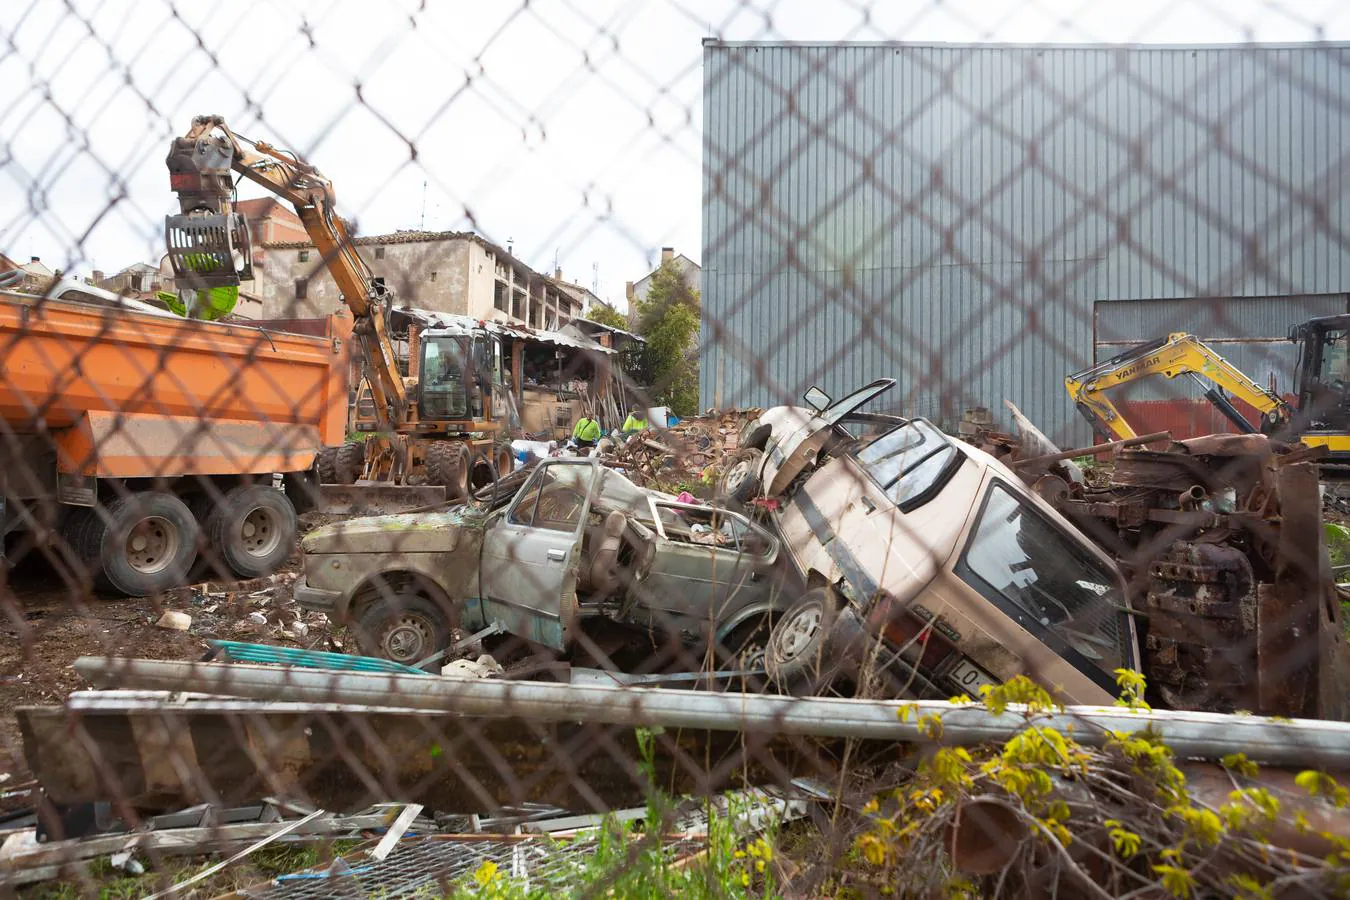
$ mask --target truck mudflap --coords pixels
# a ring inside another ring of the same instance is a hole
[[[319,487],[317,513],[333,515],[379,515],[399,513],[445,504],[447,498],[444,486],[436,485],[420,485],[414,486],[372,482],[359,482],[352,485],[324,484]]]

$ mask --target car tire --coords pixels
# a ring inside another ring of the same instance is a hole
[[[833,668],[826,654],[826,643],[839,606],[835,593],[829,587],[819,587],[807,591],[796,603],[776,619],[770,632],[764,662],[769,681],[781,690],[793,693],[818,693],[828,688],[833,679]]]
[[[71,546],[99,587],[129,596],[148,596],[183,583],[192,570],[197,554],[198,524],[187,505],[174,495],[161,491],[145,491],[118,499],[104,507],[84,510],[67,521],[67,535]]]
[[[285,494],[268,485],[237,486],[228,492],[209,514],[204,523],[207,540],[234,574],[245,579],[260,577],[272,573],[285,564],[294,547],[298,524],[296,510]]]
[[[759,473],[764,454],[762,450],[751,448],[745,448],[735,451],[726,458],[718,484],[718,495],[721,499],[741,504],[747,503],[758,494],[760,486]]]
[[[365,609],[355,626],[355,636],[358,649],[362,656],[376,657],[412,666],[447,646],[452,625],[447,615],[433,602],[420,594],[401,593],[392,597],[379,599]]]
[[[364,472],[365,464],[365,443],[350,440],[337,449],[334,460],[334,483],[346,485],[355,484],[361,477]]]

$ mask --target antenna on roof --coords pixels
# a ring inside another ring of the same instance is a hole
[[[419,230],[425,230],[426,197],[427,195],[427,181],[424,179],[422,187],[422,195],[421,212],[419,224]]]
[[[599,264],[596,260],[593,264],[593,272],[592,293],[598,296],[599,268]]]

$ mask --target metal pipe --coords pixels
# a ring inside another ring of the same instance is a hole
[[[1192,486],[1178,495],[1178,504],[1180,509],[1188,511],[1192,511],[1200,508],[1202,504],[1209,496],[1203,486],[1197,484]]]
[[[1027,727],[1027,718],[1016,710],[995,716],[983,707],[938,701],[915,701],[916,715],[901,722],[896,713],[901,701],[795,697],[779,695],[696,692],[670,689],[446,679],[430,676],[367,674],[248,665],[82,657],[75,662],[76,671],[95,684],[123,688],[208,693],[263,700],[365,704],[433,710],[486,718],[522,717],[541,721],[635,725],[914,742],[928,742],[917,722],[930,713],[941,717],[944,744],[959,745],[1005,740]],[[1124,708],[1079,706],[1035,717],[1036,723],[1071,733],[1083,745],[1103,746],[1112,731],[1129,733],[1152,727],[1168,742],[1177,757],[1217,759],[1239,746],[1253,761],[1337,770],[1350,769],[1350,723],[1312,720],[1286,720],[1185,711],[1132,711]]]
[[[1012,464],[1013,469],[1032,465],[1059,461],[1087,455],[1096,456],[1121,448],[1146,444],[1171,438],[1170,430],[1081,448],[1072,449],[1056,453],[1017,461]]]

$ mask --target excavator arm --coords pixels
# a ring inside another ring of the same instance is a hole
[[[386,287],[375,278],[355,248],[344,221],[336,213],[332,184],[315,167],[264,142],[251,142],[235,134],[219,116],[198,116],[187,134],[174,140],[166,162],[171,174],[171,187],[179,196],[181,214],[166,218],[166,242],[177,283],[196,288],[235,285],[251,277],[251,243],[246,219],[233,209],[231,172],[235,172],[292,205],[329,271],[353,317],[353,334],[362,352],[364,374],[370,386],[379,430],[396,440],[398,425],[407,419],[408,399],[388,331],[384,306],[392,300]]]
[[[1254,381],[1193,335],[1175,332],[1166,338],[1143,344],[1095,366],[1065,378],[1066,389],[1077,407],[1098,434],[1107,439],[1129,439],[1137,434],[1108,397],[1108,391],[1145,377],[1160,375],[1169,379],[1188,374],[1204,389],[1206,397],[1243,432],[1252,433],[1257,431],[1230,402],[1229,394],[1246,402],[1262,414],[1262,432],[1270,433],[1288,423],[1292,411],[1282,398]]]

